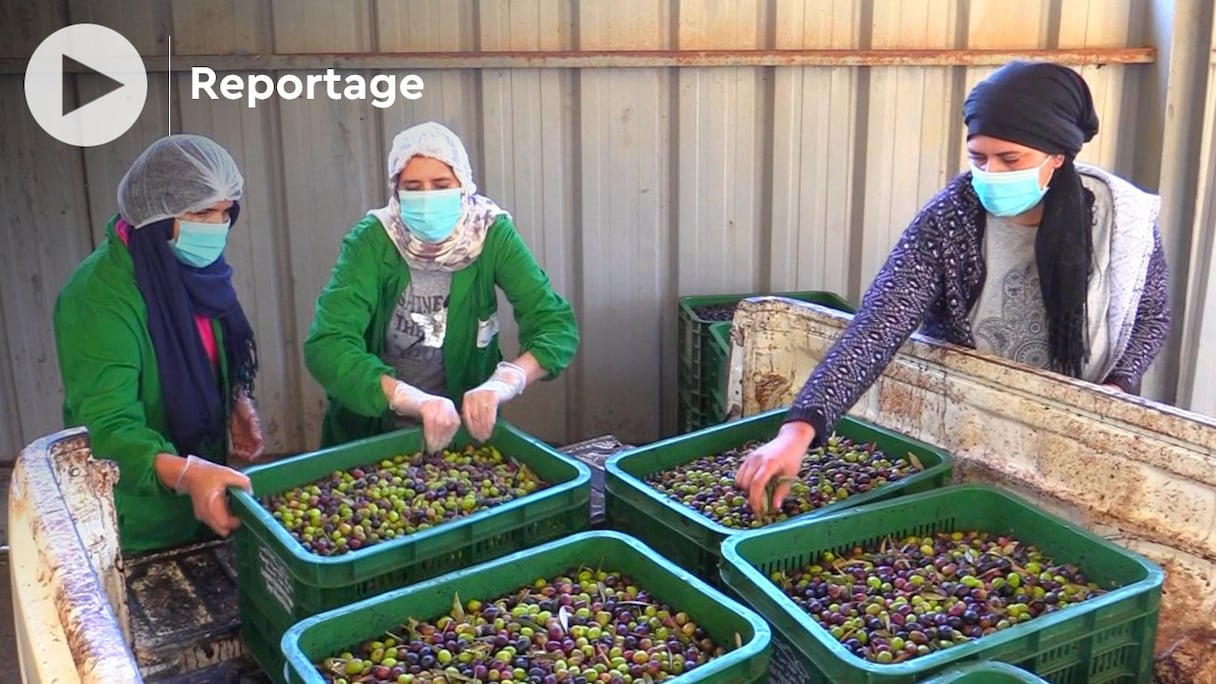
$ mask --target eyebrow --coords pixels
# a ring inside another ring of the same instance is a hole
[[[415,183],[421,183],[429,180],[432,183],[436,183],[441,181],[450,182],[458,182],[460,181],[452,176],[436,176],[428,178],[419,178],[411,179],[403,178],[401,182],[406,184]]]

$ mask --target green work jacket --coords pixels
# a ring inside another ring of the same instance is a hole
[[[368,215],[347,234],[328,283],[317,300],[315,315],[304,348],[307,368],[326,391],[328,403],[322,427],[322,446],[338,444],[392,430],[394,422],[379,381],[382,375],[396,376],[394,369],[382,360],[386,337],[398,300],[410,282],[409,269],[377,217]],[[576,319],[569,303],[552,289],[549,279],[516,231],[510,218],[503,214],[488,229],[481,255],[467,267],[452,273],[446,331],[443,344],[447,394],[458,406],[464,392],[487,380],[502,357],[498,343],[496,287],[502,289],[512,307],[519,332],[520,350],[531,352],[551,379],[571,363],[579,341]]]
[[[107,225],[105,241],[75,269],[55,303],[53,322],[58,358],[64,386],[63,418],[65,427],[84,426],[88,431],[93,455],[116,462],[121,472],[114,494],[123,553],[133,553],[175,546],[214,537],[209,528],[195,519],[190,496],[179,495],[161,482],[153,467],[156,453],[177,453],[169,434],[156,355],[148,329],[147,307],[135,279],[132,257],[115,229],[117,216]],[[217,378],[223,397],[228,397],[225,358],[219,324],[213,320],[220,368]],[[226,444],[223,453],[195,454],[219,463],[227,463]],[[231,410],[231,402],[225,401],[225,412]]]

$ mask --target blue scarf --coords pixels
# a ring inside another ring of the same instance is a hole
[[[222,395],[218,380],[199,335],[194,313],[219,320],[230,385],[234,393],[245,392],[251,396],[257,368],[256,347],[251,327],[241,307],[231,280],[232,270],[222,257],[204,268],[193,268],[178,261],[169,245],[175,219],[169,218],[130,231],[128,245],[134,264],[135,278],[148,310],[148,328],[158,365],[169,435],[179,454],[224,454],[227,445],[226,418],[228,403]],[[229,214],[234,225],[240,208],[234,203]]]

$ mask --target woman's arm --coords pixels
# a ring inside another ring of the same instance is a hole
[[[543,379],[549,375],[547,371],[542,367],[531,352],[525,351],[510,362],[524,371],[525,377],[524,387],[530,386],[537,381]]]
[[[946,222],[962,220],[962,213],[950,198],[951,185],[914,219],[867,291],[861,309],[806,382],[789,410],[787,419],[773,439],[753,450],[735,474],[736,485],[747,491],[752,510],[762,510],[769,502],[768,484],[778,478],[770,502],[778,507],[791,488],[781,477],[796,477],[808,447],[822,443],[837,420],[873,382],[892,358],[901,344],[921,322],[927,310],[943,291],[944,243],[948,240],[940,235]]]
[[[377,221],[371,226],[366,221],[356,226],[346,237],[328,283],[317,300],[314,318],[304,348],[306,366],[330,396],[352,411],[365,416],[378,416],[388,408],[388,402],[381,378],[393,375],[392,369],[368,351],[365,333],[379,304],[380,278],[376,254],[370,243],[375,231],[381,229]]]
[[[1137,308],[1136,317],[1127,348],[1103,383],[1116,385],[1128,393],[1138,394],[1143,375],[1162,347],[1169,332],[1171,313],[1168,300],[1168,270],[1158,228],[1154,226],[1154,247],[1148,265],[1143,292]]]
[[[92,450],[97,456],[117,462],[122,474],[119,486],[135,495],[150,496],[171,488],[185,462],[168,438],[149,426],[138,390],[141,373],[140,337],[135,316],[99,301],[83,300],[75,293],[58,300],[52,317],[59,363],[65,391],[65,413],[74,425],[82,425],[88,430]]]
[[[513,308],[514,316],[519,328],[519,340],[522,353],[514,362],[527,372],[529,383],[538,378],[553,377],[566,368],[574,357],[579,341],[579,335],[575,315],[568,301],[554,291],[546,274],[516,231],[508,218],[502,216],[491,230],[491,239],[499,240],[497,260],[495,266],[495,282],[502,288]]]
[[[939,201],[922,211],[904,233],[864,296],[861,308],[840,339],[833,345],[799,392],[789,412],[789,420],[808,423],[815,429],[815,444],[823,439],[831,428],[871,385],[887,366],[901,345],[920,324],[933,302],[941,296],[943,288],[943,247],[938,237],[940,217],[932,210],[934,205],[948,207],[949,202]]]

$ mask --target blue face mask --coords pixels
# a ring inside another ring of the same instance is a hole
[[[1035,207],[1043,198],[1049,187],[1039,187],[1039,174],[1042,167],[1051,158],[1049,157],[1037,167],[1017,171],[989,172],[976,168],[973,164],[971,182],[982,204],[989,213],[999,217],[1009,217],[1021,214]]]
[[[203,223],[178,219],[178,236],[168,243],[181,263],[197,268],[205,267],[215,262],[222,254],[225,248],[230,225],[230,221],[219,223]]]
[[[432,244],[441,242],[452,234],[463,212],[462,193],[461,187],[441,190],[414,191],[398,190],[401,217],[409,231],[421,240]]]

